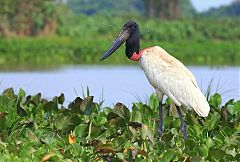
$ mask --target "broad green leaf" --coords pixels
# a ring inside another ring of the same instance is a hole
[[[116,113],[112,112],[110,112],[109,114],[108,112],[107,119],[108,121],[112,119],[115,119],[119,117]]]
[[[220,94],[216,93],[214,95],[210,97],[210,101],[209,102],[211,106],[215,108],[219,108],[222,102],[222,99]]]
[[[21,88],[20,89],[18,93],[18,96],[20,100],[21,102],[22,100],[26,95],[25,91]]]
[[[142,123],[142,115],[138,110],[137,111],[135,107],[132,111],[132,121],[135,122]]]
[[[209,152],[209,156],[216,160],[223,160],[224,158],[225,152],[219,148],[212,148]]]
[[[65,130],[69,128],[70,122],[70,117],[69,116],[65,116],[61,114],[59,115],[55,118],[55,125],[58,130]]]
[[[49,112],[57,110],[56,111],[58,110],[58,107],[56,103],[52,101],[47,102],[46,104],[44,104],[43,108],[45,112]]]
[[[216,128],[217,127],[221,117],[219,113],[218,112],[214,112],[214,113],[209,115],[206,120],[205,124],[206,128],[207,126],[209,130],[212,130]]]
[[[93,125],[91,127],[91,138],[96,138],[100,135],[102,134],[100,134],[102,130],[101,127],[100,127]]]
[[[24,108],[20,102],[18,102],[17,105],[17,114],[22,117],[26,116],[27,114],[26,110]]]
[[[70,117],[70,121],[71,125],[75,126],[80,124],[82,122],[81,117],[76,114],[71,114]]]
[[[120,103],[117,103],[114,107],[113,112],[117,114],[117,115],[123,119],[124,119],[128,122],[129,121],[131,116],[130,117],[130,112],[128,108],[124,105]]]
[[[72,112],[77,113],[82,113],[80,109],[80,106],[83,100],[84,99],[82,99],[79,97],[77,97],[74,101],[70,103],[68,107],[70,108]]]
[[[1,93],[11,99],[15,98],[16,94],[15,96],[13,88],[10,88],[6,89]]]
[[[157,112],[159,104],[159,101],[155,93],[150,96],[149,105],[154,111],[155,112]]]
[[[63,104],[65,100],[65,97],[63,93],[62,92],[60,96],[58,96],[58,102],[59,104]]]
[[[147,139],[147,138],[152,142],[153,142],[153,138],[154,138],[153,132],[151,128],[143,124],[142,126],[142,130],[141,128],[142,132],[141,130],[142,136],[143,139]]]
[[[41,100],[41,93],[37,93],[36,95],[32,96],[31,100],[30,100],[32,104],[37,105],[38,105]]]
[[[235,115],[240,114],[240,102],[234,102],[236,103],[227,105],[227,109],[228,111],[231,115]]]
[[[208,156],[208,152],[209,150],[207,146],[205,145],[199,145],[201,146],[197,146],[194,150],[202,157],[207,157]]]
[[[176,158],[176,156],[180,155],[179,154],[179,153],[175,151],[177,150],[172,149],[167,150],[164,154],[163,152],[163,156],[161,160],[163,162],[171,161]]]
[[[209,136],[206,140],[206,145],[209,149],[210,148],[214,146],[214,142]]]
[[[96,117],[92,119],[94,124],[97,125],[101,126],[102,125],[107,122],[107,120],[105,116],[100,116],[100,113],[99,116]]]
[[[73,149],[73,153],[75,156],[79,156],[81,152],[81,145],[77,143],[73,143],[72,145]]]
[[[86,115],[90,115],[92,113],[93,103],[93,96],[89,96],[87,97],[82,101],[80,105],[80,109],[82,112],[83,113]]]

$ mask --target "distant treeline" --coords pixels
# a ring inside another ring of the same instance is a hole
[[[148,19],[161,20],[183,19],[191,17],[197,18],[200,17],[215,16],[213,17],[222,16],[235,16],[240,15],[240,1],[234,1],[231,5],[210,10],[205,13],[197,14],[190,1],[191,0],[124,0],[120,1],[104,0],[99,1],[91,0],[70,0],[66,1],[60,0],[37,0],[33,1],[25,0],[0,0],[0,36],[10,37],[15,36],[38,36],[40,35],[45,36],[54,35],[61,26],[65,17],[70,19],[74,19],[74,14],[98,15],[101,17],[108,17],[112,19],[118,17],[128,18],[130,17],[135,19],[143,16]],[[77,21],[77,23],[83,23],[84,19]]]
[[[93,0],[67,0],[67,4],[72,11],[77,14],[82,14],[91,15],[95,14],[120,15],[129,15],[129,14],[148,17],[153,17],[161,19],[172,19],[184,17],[200,17],[211,16],[215,17],[232,16],[240,16],[240,0],[234,0],[230,5],[222,6],[218,8],[212,8],[202,13],[197,13],[190,0],[123,0],[119,1],[105,0],[101,0],[97,1]]]
[[[170,19],[189,16],[193,16],[196,12],[191,3],[190,0],[124,0],[120,1],[104,0],[97,1],[93,0],[87,0],[89,1],[81,0],[67,0],[67,4],[73,12],[79,14],[83,13],[88,15],[99,14],[118,15],[135,14],[139,16],[152,17],[154,17],[164,19]]]

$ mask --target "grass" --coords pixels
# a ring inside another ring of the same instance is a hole
[[[174,111],[168,108],[169,99],[164,104],[164,134],[161,139],[157,136],[158,118],[158,101],[155,95],[150,96],[149,104],[140,103],[133,103],[131,111],[121,103],[117,103],[114,107],[103,107],[93,101],[93,96],[86,95],[85,98],[78,97],[67,106],[63,106],[64,102],[64,95],[56,96],[51,101],[41,98],[41,94],[30,96],[26,96],[24,90],[20,89],[19,93],[15,95],[12,89],[6,89],[0,96],[0,161],[97,161],[122,161],[126,160],[131,161],[135,160],[137,161],[240,161],[239,149],[240,139],[240,101],[229,100],[227,103],[222,104],[221,97],[219,94],[209,95],[209,102],[211,110],[207,118],[200,118],[194,112],[184,109],[184,115],[188,130],[188,140],[184,141],[180,129],[180,120],[174,115]]]
[[[62,37],[56,37],[46,38],[41,37],[37,38],[18,38],[0,39],[0,64],[2,69],[14,68],[18,69],[22,67],[31,67],[35,68],[44,67],[54,67],[69,64],[101,64],[103,63],[98,61],[101,56],[109,47],[113,39],[105,39],[104,37],[90,38],[84,41],[78,38]],[[211,41],[201,42],[184,41],[178,42],[150,42],[144,41],[142,44],[142,48],[149,47],[149,46],[158,45],[165,49],[171,54],[185,64],[192,65],[240,65],[240,40],[234,43],[226,41],[222,42]],[[123,47],[114,55],[104,62],[104,64],[134,64],[126,58],[124,51],[124,47]]]

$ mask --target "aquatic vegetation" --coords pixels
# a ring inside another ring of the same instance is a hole
[[[5,90],[0,96],[0,161],[45,161],[49,160],[56,161],[122,161],[126,160],[131,161],[134,159],[137,161],[210,161],[240,161],[240,101],[229,100],[226,104],[222,104],[221,97],[218,93],[209,97],[209,102],[211,109],[209,116],[205,119],[197,116],[197,114],[188,110],[183,111],[188,128],[188,139],[184,142],[182,133],[179,131],[180,121],[176,115],[176,111],[169,107],[169,100],[166,100],[164,107],[164,126],[165,132],[160,140],[157,134],[158,118],[158,110],[157,112],[158,101],[156,96],[152,95],[149,100],[149,104],[139,103],[132,103],[131,111],[121,103],[117,103],[114,107],[103,107],[101,103],[95,103],[92,96],[87,95],[83,98],[78,97],[66,106],[64,94],[54,97],[50,102],[42,98],[40,93],[33,96],[26,96],[24,90],[20,89],[17,95],[11,88]]]

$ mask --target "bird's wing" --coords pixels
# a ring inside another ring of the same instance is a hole
[[[140,62],[143,69],[149,81],[153,86],[156,89],[160,90],[165,94],[178,106],[183,105],[187,107],[192,108],[201,116],[207,116],[210,109],[205,97],[201,92],[198,86],[195,78],[191,72],[179,61],[170,55],[165,51],[159,47],[153,47],[144,51],[143,51]]]

